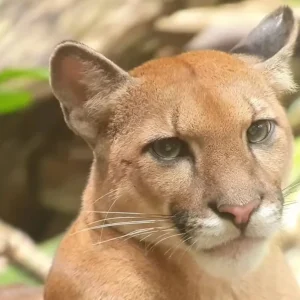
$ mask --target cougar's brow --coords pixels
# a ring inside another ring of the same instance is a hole
[[[261,118],[275,118],[275,116],[271,113],[268,105],[263,100],[256,98],[250,97],[252,98],[247,98],[247,102],[251,108],[252,122],[256,121],[258,118],[259,115],[260,117]],[[263,114],[264,112],[264,116],[260,116]]]
[[[191,76],[192,77],[196,77],[197,75],[195,69],[190,63],[183,59],[179,57],[177,57],[177,59],[189,72]]]

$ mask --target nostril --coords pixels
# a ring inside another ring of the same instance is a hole
[[[234,215],[230,214],[232,213],[224,212],[220,211],[218,207],[216,202],[212,202],[208,204],[208,207],[217,215],[221,218],[224,219],[229,220],[233,222],[234,220]]]
[[[213,202],[208,203],[208,207],[215,213],[218,214],[219,212],[217,207],[217,203],[215,201],[211,201]]]

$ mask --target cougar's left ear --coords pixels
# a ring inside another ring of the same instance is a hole
[[[277,93],[288,92],[292,92],[296,89],[291,69],[290,60],[293,53],[297,38],[298,32],[298,25],[292,10],[287,6],[282,6],[277,9],[268,15],[242,40],[231,50],[231,53],[240,54],[242,59],[250,56],[258,58],[254,63],[255,68],[262,70]]]

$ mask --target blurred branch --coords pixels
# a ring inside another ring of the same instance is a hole
[[[15,285],[11,285],[13,286],[1,287],[0,288],[0,299],[3,300],[42,300],[43,298],[43,289],[40,287],[30,287]]]
[[[45,280],[50,268],[52,260],[38,249],[36,245],[32,239],[28,235],[21,231],[11,226],[0,220],[0,251],[6,256],[13,262],[21,266],[25,269],[33,274],[39,279],[43,281]]]
[[[254,0],[250,0],[237,3],[224,4],[219,6],[199,7],[195,7],[179,10],[169,16],[164,16],[158,19],[155,23],[155,27],[159,32],[195,34],[201,33],[201,31],[213,25],[219,26],[220,28],[229,26],[238,30],[242,27],[248,30],[252,29],[266,14],[279,5],[280,1],[274,0],[270,1]],[[227,37],[219,36],[224,39]]]

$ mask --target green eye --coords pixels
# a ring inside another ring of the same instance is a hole
[[[255,122],[249,127],[249,128],[247,131],[247,138],[249,143],[259,143],[264,141],[270,134],[273,127],[273,122],[272,122],[268,120],[260,120]]]
[[[165,138],[167,139],[163,139],[155,141],[151,146],[151,151],[157,156],[162,159],[167,160],[171,160],[175,159],[180,156],[182,156],[185,145],[182,141],[176,138]]]

